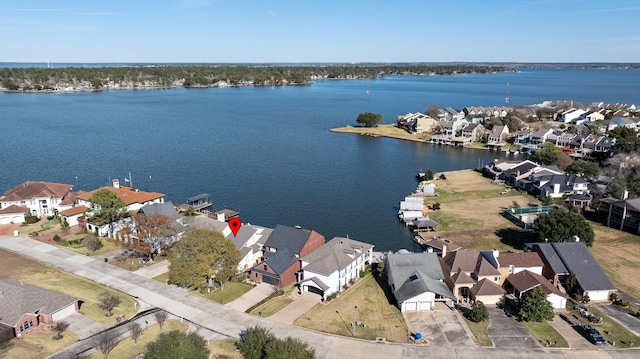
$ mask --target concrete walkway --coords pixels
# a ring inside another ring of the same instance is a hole
[[[264,326],[267,321],[220,305],[190,294],[186,291],[173,286],[169,286],[105,263],[100,260],[85,256],[23,237],[0,237],[0,247],[27,256],[143,300],[154,307],[161,308],[178,317],[187,319],[197,326],[230,338],[237,338],[244,328],[260,325]],[[470,358],[470,357],[519,359],[534,358],[563,358],[578,354],[582,358],[595,357],[598,353],[594,351],[583,351],[579,353],[557,350],[547,350],[540,348],[474,348],[423,346],[407,344],[381,344],[369,341],[330,335],[268,320],[270,329],[279,337],[295,337],[314,347],[318,358],[390,358],[424,358],[428,357],[447,358]],[[630,350],[621,351],[613,350],[616,358],[627,357],[637,357],[640,351]]]
[[[301,295],[296,293],[289,294],[293,301],[285,307],[271,316],[267,318],[268,320],[286,324],[292,324],[299,317],[308,311],[316,305],[320,303],[321,297],[314,293],[305,292]]]
[[[260,283],[250,290],[238,298],[227,304],[226,303],[226,307],[233,309],[237,311],[244,312],[253,306],[273,293],[277,290],[274,286],[266,283]]]
[[[488,335],[496,348],[510,348],[519,350],[522,348],[541,348],[541,346],[515,318],[507,316],[502,309],[495,308],[488,308],[489,316],[490,318],[488,330]]]
[[[147,278],[152,279],[157,276],[162,274],[168,272],[168,268],[170,263],[167,259],[162,261],[146,266],[139,269],[134,272],[136,274]]]

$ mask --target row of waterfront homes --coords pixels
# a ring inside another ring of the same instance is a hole
[[[506,145],[508,140],[519,146],[521,152],[533,153],[547,142],[557,145],[574,158],[599,158],[610,152],[615,143],[615,139],[601,134],[619,127],[626,127],[637,131],[639,128],[635,105],[594,103],[584,108],[571,107],[566,109],[566,103],[547,103],[540,105],[512,107],[466,107],[461,110],[450,108],[438,109],[436,114],[430,115],[418,112],[398,116],[395,125],[413,134],[426,133],[430,134],[430,143],[460,146],[466,146],[474,142],[485,141],[488,148],[499,149]],[[493,124],[492,119],[502,119],[511,114],[513,118],[526,118],[530,120],[537,120],[541,109],[551,110],[550,119],[559,123],[536,130],[530,129],[527,123],[518,119],[510,126]]]

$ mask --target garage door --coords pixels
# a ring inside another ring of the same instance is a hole
[[[417,307],[417,302],[404,302],[403,305],[405,311],[416,311]]]
[[[423,301],[418,303],[418,310],[421,311],[427,311],[432,310],[432,303],[430,302],[425,302]]]
[[[60,320],[65,318],[75,312],[75,307],[73,304],[69,306],[60,310],[52,315],[52,318],[54,322],[56,322]]]
[[[279,280],[275,277],[272,277],[265,274],[263,274],[262,277],[262,282],[265,283],[274,285],[278,285]]]

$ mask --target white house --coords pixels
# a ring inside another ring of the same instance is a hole
[[[360,272],[364,270],[367,265],[371,264],[374,245],[341,237],[335,237],[317,249],[300,259],[301,270],[298,274],[297,282],[301,292],[313,292],[321,295],[324,301],[332,294],[340,292],[352,281],[359,277]]]
[[[13,205],[28,208],[28,212],[38,217],[55,215],[58,211],[61,204],[71,191],[73,186],[69,184],[65,184],[40,181],[27,181],[7,191],[0,196],[0,208],[5,209]],[[21,219],[14,218],[14,223],[18,223],[24,221],[24,211]]]
[[[435,253],[406,253],[402,254],[387,254],[385,260],[385,268],[387,272],[388,281],[399,307],[402,312],[411,311],[421,311],[434,310],[436,302],[453,302],[455,298],[445,282],[445,278],[439,258]]]
[[[506,280],[507,291],[515,296],[520,301],[525,293],[537,287],[539,287],[546,295],[547,300],[552,304],[554,309],[564,309],[566,306],[567,296],[554,286],[544,277],[542,275],[525,270],[516,274],[510,275]]]
[[[584,115],[586,112],[585,110],[581,109],[572,108],[562,113],[560,120],[561,122],[568,123],[577,119]]]

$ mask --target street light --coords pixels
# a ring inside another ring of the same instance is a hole
[[[354,306],[354,317],[353,330],[353,334],[354,338],[356,336],[357,318],[357,306],[358,305]]]

